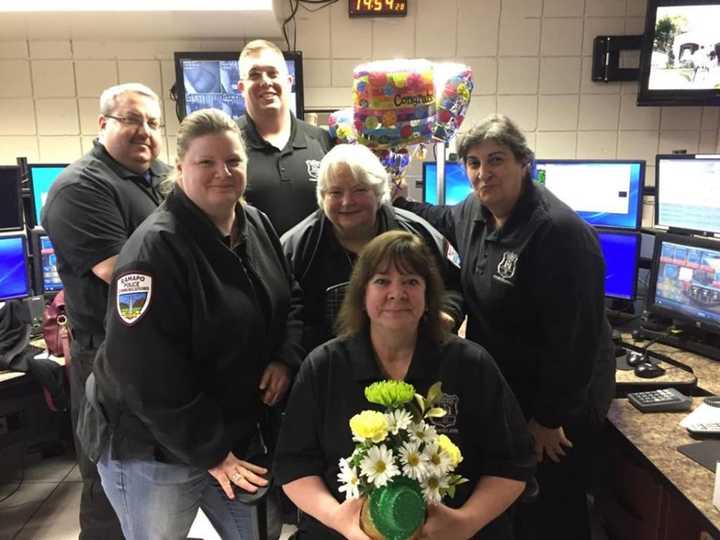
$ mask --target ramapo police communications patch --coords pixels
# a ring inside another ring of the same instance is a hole
[[[122,275],[117,280],[116,306],[117,312],[123,322],[129,325],[133,325],[146,313],[149,308],[152,294],[152,277],[147,274],[134,272]]]

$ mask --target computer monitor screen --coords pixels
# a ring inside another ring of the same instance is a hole
[[[624,231],[599,230],[598,234],[605,263],[605,297],[624,300],[634,300],[636,295],[636,288],[639,264],[640,242],[641,242],[640,233]]]
[[[0,166],[0,231],[4,231],[21,230],[24,225],[22,217],[22,207],[19,172],[17,166]]]
[[[716,332],[720,332],[720,243],[713,240],[687,236],[667,235],[656,235],[656,243],[648,299],[648,310],[663,316],[692,323],[695,327],[699,327]]]
[[[245,111],[244,99],[238,88],[238,82],[240,78],[238,64],[239,52],[175,52],[176,88],[178,104],[178,112],[182,118],[194,111],[205,108],[216,108],[222,110],[237,120]],[[290,100],[290,108],[299,119],[304,117],[302,56],[301,52],[283,52],[289,73],[293,78]]]
[[[648,0],[640,63],[638,105],[688,105],[701,106],[720,105],[720,37],[717,32],[720,27],[720,0]]]
[[[26,297],[30,295],[28,264],[25,235],[4,235],[0,237],[0,301],[10,300],[10,299]]]
[[[537,182],[544,185],[555,195],[578,213],[580,217],[594,226],[633,229],[639,228],[641,221],[641,205],[644,180],[645,162],[640,160],[625,161],[613,160],[551,160],[537,159],[534,166],[534,177]]]
[[[462,202],[472,191],[472,187],[466,175],[463,162],[445,162],[445,187],[444,192],[446,205],[453,205]],[[437,183],[437,166],[436,162],[423,162],[423,201],[432,204],[438,204]]]
[[[656,159],[656,225],[691,232],[720,233],[720,155],[658,155]]]
[[[38,265],[36,268],[36,282],[41,288],[41,293],[51,293],[60,291],[63,287],[57,268],[57,261],[53,246],[48,236],[43,234],[39,234],[37,239],[36,250]]]
[[[29,164],[28,166],[32,195],[32,199],[34,211],[33,217],[35,221],[34,225],[41,225],[41,212],[46,200],[51,187],[54,182],[67,164]]]

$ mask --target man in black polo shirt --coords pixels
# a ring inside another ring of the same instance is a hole
[[[161,148],[161,108],[157,94],[143,85],[132,83],[110,87],[100,97],[99,136],[90,152],[64,170],[53,185],[43,209],[41,224],[52,241],[57,258],[58,271],[64,287],[68,317],[73,333],[69,371],[71,394],[71,416],[74,432],[80,408],[85,399],[84,391],[85,381],[91,372],[95,354],[105,335],[104,320],[108,295],[108,284],[111,279],[117,256],[125,242],[138,225],[157,207],[161,200],[159,185],[168,174],[170,167],[156,160]],[[84,482],[80,508],[80,539],[110,540],[123,537],[119,522],[102,488],[96,467],[87,458],[76,440],[76,450],[79,468]]]
[[[331,146],[329,134],[324,129],[314,127],[294,117],[289,104],[293,79],[289,74],[282,52],[276,45],[264,40],[254,40],[247,44],[239,58],[240,79],[238,86],[245,100],[246,114],[238,121],[247,144],[248,158],[248,185],[245,197],[253,205],[268,215],[279,236],[317,209],[315,190],[319,162]]]

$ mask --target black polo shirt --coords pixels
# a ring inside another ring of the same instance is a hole
[[[451,438],[461,449],[464,459],[457,471],[471,481],[459,487],[454,498],[444,503],[457,508],[466,502],[480,477],[490,475],[527,481],[534,471],[534,453],[525,420],[513,395],[489,354],[475,343],[451,335],[446,344],[438,346],[420,338],[405,380],[414,385],[417,392],[425,395],[432,384],[441,380],[443,393],[441,404],[448,412],[446,416],[433,421],[437,430]],[[354,448],[348,420],[363,409],[383,409],[366,401],[363,388],[372,383],[385,378],[380,372],[367,333],[351,338],[338,338],[318,347],[304,361],[291,394],[277,448],[273,472],[280,485],[308,476],[319,475],[336,499],[341,502],[345,498],[338,490],[338,460],[351,454]],[[303,515],[299,525],[299,539],[336,539],[341,537],[310,516]],[[481,531],[477,538],[512,538],[507,516],[503,514]]]
[[[297,119],[291,114],[291,135],[285,147],[281,150],[264,140],[259,134],[253,120],[245,114],[238,123],[243,132],[247,147],[248,157],[248,184],[245,197],[254,206],[267,214],[279,236],[317,209],[316,187],[319,163],[322,158],[332,146],[328,132]]]
[[[149,171],[149,179],[128,170],[112,158],[101,143],[96,141],[90,152],[64,169],[52,186],[42,212],[42,225],[54,246],[59,274],[63,284],[70,323],[76,336],[87,346],[96,347],[104,334],[104,319],[109,285],[92,273],[92,267],[108,258],[117,255],[131,234],[162,200],[158,188],[171,169],[158,160],[152,162]]]

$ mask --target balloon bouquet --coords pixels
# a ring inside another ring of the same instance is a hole
[[[328,121],[330,134],[339,143],[364,144],[376,153],[395,183],[400,182],[414,155],[424,159],[426,142],[448,142],[456,133],[463,121],[469,104],[473,87],[472,71],[468,66],[452,63],[432,63],[426,60],[413,60],[395,59],[368,63],[357,66],[353,73],[353,107],[339,110],[331,114]]]

